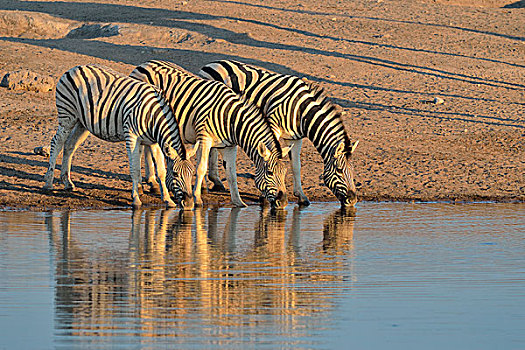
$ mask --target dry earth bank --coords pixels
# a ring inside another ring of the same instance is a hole
[[[306,77],[324,87],[328,95],[346,111],[345,123],[352,138],[361,140],[354,161],[360,199],[366,200],[437,201],[523,201],[525,197],[525,118],[525,12],[523,1],[388,1],[279,1],[267,2],[251,0],[183,1],[89,1],[74,0],[62,2],[5,0],[0,3],[0,81],[9,73],[26,70],[57,81],[64,71],[78,64],[99,63],[125,73],[148,59],[170,60],[194,72],[212,60],[227,58],[249,62],[278,72]],[[79,191],[46,193],[41,190],[47,165],[46,159],[33,153],[34,147],[48,144],[56,129],[54,91],[31,91],[0,87],[0,208],[103,208],[129,206],[131,202],[128,163],[124,145],[107,143],[90,136],[75,154],[72,175]],[[330,191],[321,184],[322,160],[307,140],[302,154],[304,191],[314,201],[336,200]],[[250,161],[243,155],[238,166],[240,189],[249,204],[258,201],[253,181],[246,175],[254,172]],[[230,202],[228,194],[210,194],[204,199],[219,205]],[[161,205],[158,196],[146,194],[144,198],[145,205]]]

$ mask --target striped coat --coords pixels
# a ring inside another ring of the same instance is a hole
[[[302,189],[300,173],[300,152],[303,138],[308,138],[323,158],[324,164],[323,178],[325,182],[344,207],[353,206],[357,200],[351,156],[357,144],[352,144],[342,122],[340,108],[329,100],[324,94],[322,89],[294,76],[279,74],[246,64],[229,60],[222,60],[205,65],[198,74],[204,78],[222,82],[247,99],[261,109],[268,120],[275,135],[287,144],[293,146],[290,156],[292,163],[292,167],[294,183],[294,193],[302,204],[309,204],[308,199]],[[210,175],[215,175],[213,168],[217,166],[212,153],[210,161]],[[221,180],[212,179],[215,183]]]
[[[129,76],[152,84],[161,89],[169,102],[180,125],[185,142],[199,143],[200,147],[197,159],[197,176],[194,188],[194,193],[197,204],[201,204],[201,188],[207,169],[210,149],[218,147],[226,164],[227,178],[233,203],[237,206],[245,206],[239,194],[236,175],[236,146],[240,146],[256,166],[255,182],[257,187],[274,207],[280,208],[286,206],[287,202],[284,180],[286,169],[281,160],[283,151],[260,110],[249,103],[223,84],[198,77],[171,62],[153,60],[140,65]]]
[[[159,170],[163,200],[170,206],[175,206],[164,182],[166,171],[161,157],[163,153],[168,168],[167,183],[171,190],[175,192],[177,201],[187,209],[193,208],[193,197],[191,191],[193,168],[191,163],[188,159],[191,154],[186,151],[180,135],[177,122],[170,107],[160,92],[155,87],[118,74],[109,69],[93,65],[75,67],[63,74],[56,87],[56,101],[59,128],[51,141],[49,167],[45,177],[45,189],[53,189],[53,176],[57,157],[64,148],[61,172],[61,179],[66,189],[71,190],[75,188],[70,178],[71,160],[76,149],[90,133],[105,141],[116,142],[125,141],[130,164],[130,170],[133,183],[132,194],[134,207],[142,206],[139,196],[140,176],[140,163],[139,152],[141,144],[151,145],[156,161],[163,166]]]

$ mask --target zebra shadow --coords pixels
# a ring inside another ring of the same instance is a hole
[[[336,103],[345,108],[354,108],[378,111],[387,111],[394,114],[408,115],[426,118],[432,118],[440,120],[451,120],[490,125],[505,126],[519,128],[525,128],[525,120],[521,119],[504,118],[493,116],[458,112],[425,110],[411,107],[391,106],[377,103],[358,101],[350,101],[342,99],[335,98],[331,99]]]
[[[15,166],[0,166],[0,175],[15,178],[21,180],[26,180],[44,182],[44,176],[45,170],[42,170],[42,174],[25,172],[19,169],[16,169],[16,164],[22,164],[47,169],[48,165],[48,162],[29,159],[22,157],[16,157],[3,154],[0,154],[0,161],[4,164],[11,164]],[[72,169],[74,173],[95,177],[117,179],[126,182],[130,182],[129,174],[121,174],[99,169],[94,169],[81,166],[73,166]],[[79,188],[87,189],[106,190],[114,190],[118,191],[122,190],[121,188],[111,187],[100,184],[89,183],[76,180],[75,183]],[[41,190],[41,187],[13,183],[6,187],[9,188],[26,188],[32,191],[37,190]],[[20,152],[11,152],[12,154],[29,155],[28,153]],[[59,165],[56,169],[60,169]]]
[[[262,67],[279,73],[304,77],[312,81],[345,87],[358,88],[363,90],[384,91],[414,95],[419,97],[423,95],[434,96],[435,94],[431,92],[412,91],[404,89],[395,89],[372,85],[357,84],[350,82],[337,82],[330,79],[305,74],[277,63],[266,62],[235,55],[171,48],[158,51],[154,49],[146,50],[144,46],[120,45],[92,40],[83,40],[80,46],[78,40],[64,39],[48,39],[44,40],[34,39],[10,38],[5,37],[0,39],[12,42],[19,42],[32,45],[62,50],[134,65],[137,65],[151,59],[157,59],[175,62],[187,70],[195,72],[208,62],[224,59],[231,59]],[[335,102],[346,108],[387,111],[414,116],[444,120],[453,120],[477,123],[524,128],[523,121],[516,119],[507,119],[485,115],[464,113],[460,111],[444,111],[426,110],[417,108],[394,106],[372,103],[367,100],[351,100],[332,98]],[[496,102],[500,101],[487,97],[475,97],[465,96],[455,93],[442,93],[443,98],[456,98],[473,101]],[[522,105],[522,103],[509,101],[508,103]],[[125,74],[130,72],[121,72]]]
[[[117,198],[113,199],[106,199],[105,197],[92,194],[94,193],[85,194],[81,192],[75,192],[58,190],[51,193],[44,191],[40,185],[32,185],[22,181],[17,181],[9,182],[5,181],[0,181],[0,188],[11,191],[17,192],[21,196],[29,194],[40,193],[50,195],[56,198],[61,198],[67,200],[97,200],[111,206],[122,206],[126,204]],[[87,190],[92,189],[122,191],[121,189],[113,188],[101,185],[95,185],[81,182],[77,182],[79,188]],[[16,170],[16,179],[30,179],[36,181],[43,182],[43,176],[34,175],[23,171]],[[4,167],[0,167],[0,174],[4,175],[10,173],[11,169]],[[15,178],[15,177],[10,176],[10,178]]]
[[[1,9],[10,10],[20,10],[41,12],[60,17],[78,21],[92,21],[143,24],[182,29],[199,33],[214,39],[220,39],[231,43],[255,47],[293,52],[299,52],[327,57],[338,58],[367,64],[376,67],[382,67],[427,76],[495,87],[504,87],[508,89],[523,89],[525,85],[511,82],[448,71],[441,69],[406,63],[378,57],[358,55],[289,44],[264,41],[256,39],[245,33],[241,33],[207,24],[217,20],[245,20],[239,17],[203,14],[184,11],[110,4],[17,1],[4,2]],[[189,56],[182,61],[174,61],[191,71],[210,61],[200,61],[193,56]],[[82,46],[75,39],[68,49],[73,52],[80,53],[90,40],[82,40]],[[464,28],[472,33],[502,35],[495,33],[486,33]],[[523,41],[523,37],[514,37],[504,36],[511,39]],[[142,62],[128,62],[129,59],[122,61],[135,65]],[[291,28],[278,27],[283,30],[295,31]],[[300,32],[312,36],[319,36],[318,34]],[[148,47],[141,46],[135,54]],[[371,18],[366,18],[379,21],[389,19]],[[270,25],[257,22],[258,25]],[[192,67],[185,66],[184,61],[188,64]],[[18,41],[27,42],[23,38]],[[270,68],[263,64],[262,68]],[[431,52],[436,55],[440,52]],[[58,39],[67,41],[70,39]],[[113,59],[109,56],[104,58]],[[455,27],[451,27],[455,29],[462,29]]]

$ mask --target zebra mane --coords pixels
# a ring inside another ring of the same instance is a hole
[[[316,103],[320,105],[328,104],[330,106],[329,113],[332,113],[338,115],[338,118],[341,124],[343,124],[344,134],[343,133],[344,151],[347,157],[351,156],[352,149],[352,142],[350,138],[347,133],[341,118],[345,113],[345,112],[339,104],[333,102],[324,92],[324,88],[317,84],[303,77],[302,79],[308,87],[312,95],[313,95],[312,100]]]
[[[255,64],[242,62],[235,60],[227,60],[225,61],[229,61],[241,66],[249,68],[255,70],[259,71],[259,73],[263,73],[275,75],[285,75],[281,73],[278,73],[267,68],[264,68]],[[220,61],[215,61],[218,62],[222,62]]]
[[[187,151],[182,138],[183,132],[179,123],[177,121],[176,125],[178,129],[181,147],[181,152],[180,156],[182,160],[187,160]],[[161,96],[163,101],[168,107],[170,112],[173,116],[175,119],[175,114],[171,105],[165,98],[161,91]]]
[[[346,129],[345,128],[343,139],[344,137],[344,141],[345,149],[344,151],[347,158],[348,158],[351,156],[352,150],[352,144],[351,140],[346,131]]]
[[[328,98],[326,98],[325,103],[330,103],[330,104],[333,109],[333,113],[337,115],[339,120],[343,127],[344,132],[343,133],[344,148],[344,152],[347,158],[351,156],[352,150],[352,142],[347,132],[343,122],[342,119],[342,115],[344,115],[345,111],[343,110],[341,106],[333,102]]]
[[[87,67],[93,67],[104,70],[107,73],[109,73],[113,75],[117,78],[120,78],[127,77],[126,75],[111,68],[100,64],[88,64]]]
[[[159,60],[151,60],[145,63],[148,64],[153,64],[157,66],[158,67],[169,67],[173,69],[174,71],[178,72],[195,77],[197,77],[197,75],[174,63],[169,61]]]
[[[324,92],[324,88],[316,83],[310,80],[305,77],[301,78],[301,80],[305,83],[308,88],[309,91],[314,95],[316,100],[327,98]]]
[[[324,88],[316,83],[309,80],[303,77],[301,80],[305,83],[309,91],[312,96],[311,101],[319,105],[326,105],[326,104],[330,106],[330,111],[341,116],[345,113],[340,106],[332,101],[332,99],[326,95]]]
[[[154,89],[159,96],[162,104],[163,104],[163,109],[166,105],[168,108],[170,113],[172,114],[173,118],[175,118],[175,113],[171,105],[168,101],[165,95],[163,90],[158,87],[154,85],[148,84],[149,86],[150,87]],[[178,122],[174,124],[176,124],[177,128],[178,128],[181,148],[180,153],[179,155],[182,160],[186,160],[187,158],[187,153],[186,148],[182,140],[182,137],[183,133],[180,126]]]

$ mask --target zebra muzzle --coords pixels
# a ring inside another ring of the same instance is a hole
[[[189,195],[185,193],[181,193],[177,198],[177,204],[184,210],[192,210],[194,207],[194,199],[192,195]]]
[[[269,197],[269,201],[272,208],[277,209],[281,209],[285,208],[288,203],[287,199],[287,195],[286,192],[280,191],[279,191],[276,197],[275,197],[271,199]]]
[[[355,192],[350,192],[348,195],[344,196],[340,196],[339,199],[341,203],[341,206],[346,208],[350,207],[354,207],[357,202],[357,196]]]

